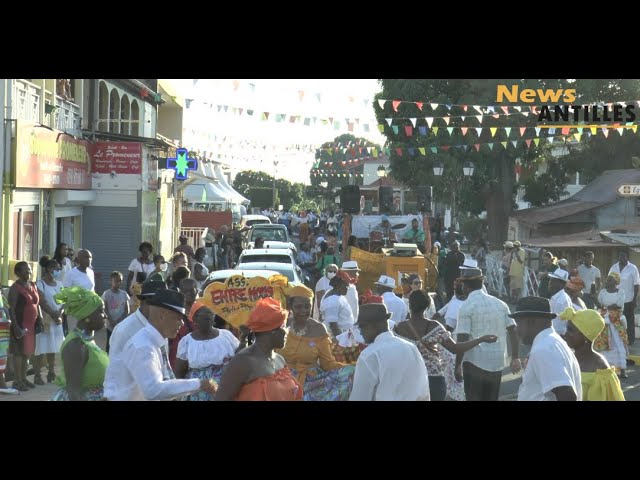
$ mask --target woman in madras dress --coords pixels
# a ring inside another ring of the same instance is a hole
[[[93,292],[80,287],[62,288],[62,290],[53,296],[58,304],[64,303],[66,313],[78,320],[76,328],[67,335],[60,349],[60,353],[64,368],[60,375],[55,382],[62,388],[51,396],[52,401],[97,401],[103,399],[103,386],[105,373],[109,362],[108,354],[97,346],[94,340],[94,332],[105,327],[106,316],[104,310],[104,305],[100,296]]]
[[[0,389],[6,389],[7,387],[5,377],[5,372],[7,364],[9,342],[10,328],[11,325],[8,311],[4,306],[4,301],[1,291],[0,293]]]
[[[587,309],[578,311],[572,308],[567,308],[559,315],[560,319],[568,321],[566,333],[564,337],[567,343],[574,351],[580,367],[583,401],[625,401],[620,382],[615,373],[615,368],[608,363],[604,356],[596,352],[593,347],[594,341],[605,327],[605,321],[596,310]]]
[[[355,365],[349,365],[336,361],[331,350],[331,339],[324,325],[310,317],[313,300],[313,291],[304,286],[296,286],[288,292],[289,306],[293,313],[293,320],[289,327],[284,348],[277,352],[284,357],[292,373],[303,387],[305,401],[347,401],[352,388]]]
[[[194,330],[179,341],[174,371],[177,379],[185,378],[212,379],[219,383],[224,368],[235,354],[240,344],[239,340],[228,330],[215,327],[216,314],[200,302],[194,302],[189,315],[192,319],[194,326]],[[186,396],[185,401],[210,401],[215,399],[210,393],[202,391]]]
[[[620,371],[620,378],[628,378],[626,371],[626,359],[628,351],[627,321],[622,313],[625,300],[624,290],[618,288],[620,281],[620,276],[615,272],[610,273],[605,282],[605,288],[601,290],[598,296],[598,302],[601,307],[601,314],[604,318],[605,322],[605,327],[602,332],[594,341],[594,349],[605,357],[610,365],[617,367]]]

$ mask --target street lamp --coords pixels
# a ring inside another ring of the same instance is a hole
[[[320,182],[320,186],[324,188],[327,188],[328,186],[328,182],[324,181],[322,182]]]
[[[451,189],[452,200],[451,207],[451,223],[450,227],[455,230],[457,229],[456,193],[457,185]],[[473,175],[475,169],[475,165],[471,161],[466,161],[463,165],[463,171],[464,177],[469,177]],[[442,176],[444,171],[444,167],[443,162],[437,161],[433,163],[433,171],[435,176]],[[456,184],[459,184],[459,179],[456,179]]]
[[[380,179],[387,176],[387,171],[384,165],[379,165],[379,166],[376,171],[377,175]]]
[[[469,161],[468,161],[463,164],[463,172],[465,176],[472,176],[474,172],[475,167],[473,163]]]
[[[433,171],[435,176],[442,176],[443,174],[444,166],[442,162],[438,161],[435,161],[433,165]]]

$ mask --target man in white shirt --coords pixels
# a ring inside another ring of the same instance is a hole
[[[494,343],[484,343],[465,353],[456,354],[455,376],[458,381],[462,380],[460,365],[464,378],[464,388],[467,401],[498,401],[502,376],[507,357],[507,336],[511,346],[511,369],[514,374],[521,370],[519,355],[519,344],[514,321],[509,316],[510,312],[508,306],[498,298],[488,295],[482,290],[484,276],[479,268],[468,268],[461,271],[464,291],[467,295],[467,300],[460,306],[456,331],[458,343],[476,339],[486,335],[496,335],[499,339]]]
[[[359,296],[355,284],[358,284],[360,270],[357,261],[347,261],[342,264],[341,270],[345,271],[349,276],[351,280],[346,297],[351,307],[354,319],[358,319],[359,313]]]
[[[405,401],[430,400],[430,396],[427,372],[422,356],[414,344],[397,337],[389,331],[388,320],[391,315],[383,304],[366,304],[361,306],[358,324],[364,338],[368,345],[362,352],[357,360],[352,391],[349,400],[354,401]]]
[[[582,401],[581,373],[577,359],[567,344],[556,332],[551,321],[556,315],[552,313],[549,300],[541,297],[524,297],[518,301],[515,312],[510,315],[516,321],[518,334],[525,345],[532,345],[518,394],[518,401],[548,401],[552,400],[565,401]]]
[[[621,278],[620,288],[624,291],[625,301],[623,312],[627,322],[628,345],[633,345],[635,341],[635,309],[637,305],[637,298],[640,285],[640,275],[636,266],[628,261],[628,253],[622,250],[619,254],[619,262],[613,265],[610,269],[608,273],[614,272],[619,274]]]
[[[394,279],[382,274],[376,283],[378,294],[382,296],[383,302],[387,309],[391,314],[389,322],[389,328],[392,330],[395,323],[406,320],[408,312],[408,307],[404,301],[393,293],[396,286],[396,283]]]
[[[108,400],[170,400],[199,391],[204,391],[215,395],[216,385],[207,379],[176,379],[170,366],[166,346],[166,338],[175,338],[183,322],[185,315],[185,298],[183,294],[172,290],[160,290],[149,302],[149,313],[148,324],[128,341],[122,353],[121,367],[117,373],[116,384],[109,397],[105,396]]]
[[[78,286],[91,291],[95,291],[95,280],[93,268],[91,268],[92,256],[91,252],[85,249],[81,249],[77,254],[76,258],[78,265],[66,273],[63,284],[63,287],[70,288],[68,287]],[[69,334],[76,328],[78,319],[77,319],[67,314],[67,326]]]
[[[454,297],[432,317],[434,320],[443,321],[440,319],[444,319],[445,328],[450,332],[455,331],[460,307],[466,299],[464,294],[462,282],[456,281],[454,284]]]
[[[326,273],[317,281],[315,289],[316,297],[316,310],[319,316],[318,318],[321,322],[320,305],[322,300],[324,296],[331,288],[329,281],[337,274],[338,270],[338,266],[335,264],[330,264],[326,266],[325,271]]]
[[[590,251],[586,251],[583,255],[584,263],[578,266],[577,269],[579,277],[584,281],[585,286],[582,290],[583,294],[583,300],[588,309],[593,309],[599,292],[601,288],[601,273],[599,269],[593,265],[594,257],[594,253]]]
[[[548,291],[551,296],[550,300],[551,312],[557,315],[563,312],[565,308],[572,307],[572,303],[571,299],[564,289],[569,279],[569,274],[565,269],[558,268],[552,273],[548,275],[550,280],[549,284]],[[552,324],[557,333],[562,336],[566,331],[566,322],[561,320],[556,316],[553,320]]]

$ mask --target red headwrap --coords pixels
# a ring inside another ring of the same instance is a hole
[[[191,308],[189,312],[188,317],[189,322],[193,323],[196,312],[201,308],[205,306],[202,302],[198,301],[195,301]]]
[[[370,289],[367,289],[365,293],[361,296],[360,297],[360,302],[362,305],[376,303],[383,303],[383,299],[382,296],[373,295],[373,294]]]
[[[256,307],[252,312],[248,321],[246,324],[253,332],[266,332],[283,327],[288,316],[288,311],[282,308],[279,302],[275,299],[270,297],[260,299],[257,303]]]
[[[336,276],[342,280],[348,285],[351,283],[351,278],[346,272],[342,270],[338,270]]]

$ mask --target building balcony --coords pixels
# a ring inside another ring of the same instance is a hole
[[[76,135],[81,135],[81,120],[80,106],[60,96],[56,95],[56,107],[58,107],[53,114],[55,118],[55,123],[52,127],[69,134]]]
[[[40,107],[41,98],[40,95],[41,90],[40,87],[26,80],[16,79],[14,83],[13,94],[13,109],[12,116],[16,119],[31,123],[39,123]]]

